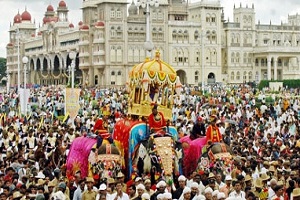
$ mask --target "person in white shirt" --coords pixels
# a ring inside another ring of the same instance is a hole
[[[270,182],[270,187],[268,189],[268,200],[271,200],[275,195],[274,187],[275,188],[277,184],[277,181],[275,179],[271,179]]]
[[[219,188],[221,188],[227,185],[223,182],[222,181],[222,176],[219,172],[216,176],[216,181],[219,186]]]
[[[81,200],[82,198],[82,194],[84,191],[85,183],[83,179],[81,181],[80,179],[78,183],[79,187],[75,190],[73,197],[73,200]]]
[[[123,185],[121,184],[123,183],[119,182],[116,185],[116,192],[110,195],[109,199],[107,200],[129,200],[129,196],[125,193],[122,190]]]
[[[229,195],[229,197],[240,198],[244,199],[246,198],[245,193],[245,192],[241,190],[241,184],[238,180],[237,182],[235,182],[233,186],[234,186],[234,191],[232,191]]]

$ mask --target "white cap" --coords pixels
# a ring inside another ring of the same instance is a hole
[[[141,197],[142,199],[149,200],[150,199],[150,195],[147,193],[143,193]]]
[[[164,193],[164,198],[168,199],[172,199],[172,194],[168,192],[166,193]]]
[[[196,182],[192,182],[190,187],[193,188],[199,188],[199,184]]]
[[[205,196],[204,196],[200,194],[200,195],[195,196],[194,199],[197,200],[206,200]]]
[[[212,196],[217,196],[219,192],[218,190],[215,190],[212,192]]]
[[[232,179],[231,175],[226,175],[225,180],[226,181],[231,181]]]
[[[213,193],[213,192],[212,188],[208,187],[204,190],[205,195],[206,194],[209,193]]]
[[[145,190],[145,186],[142,184],[138,184],[136,187],[137,191],[138,189]]]
[[[141,177],[137,177],[135,180],[135,182],[142,181],[142,178]]]
[[[182,193],[183,195],[187,193],[190,193],[191,191],[192,190],[188,187],[185,187]]]
[[[225,193],[221,192],[219,192],[217,196],[217,199],[226,198]]]
[[[34,177],[40,179],[45,179],[45,174],[44,176],[43,172],[38,172],[37,176]]]
[[[162,180],[158,182],[156,186],[157,188],[162,187],[166,187],[166,185],[165,181]]]
[[[184,175],[180,175],[178,178],[178,181],[186,181],[186,177]]]
[[[99,190],[106,190],[107,188],[108,187],[104,184],[101,184],[99,188]]]
[[[158,194],[157,197],[158,200],[162,200],[164,197],[164,195],[162,194]]]

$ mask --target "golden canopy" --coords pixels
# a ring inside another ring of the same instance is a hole
[[[147,81],[150,83],[166,84],[171,85],[175,85],[177,77],[176,72],[169,64],[165,62],[160,59],[160,52],[156,50],[155,57],[155,58],[151,60],[148,58],[143,62],[134,66],[129,75],[130,79],[130,81],[135,83],[143,81]]]

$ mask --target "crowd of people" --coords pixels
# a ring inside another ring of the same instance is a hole
[[[190,136],[191,140],[209,135],[212,142],[223,142],[231,147],[234,160],[234,168],[229,171],[219,171],[213,168],[209,170],[199,171],[175,177],[171,183],[161,179],[156,184],[145,176],[137,177],[133,180],[125,180],[124,174],[120,173],[115,178],[91,177],[82,177],[80,170],[70,177],[66,175],[66,160],[71,143],[76,137],[91,133],[97,119],[105,115],[108,133],[113,134],[114,126],[117,121],[123,118],[128,118],[127,111],[128,98],[124,89],[82,89],[80,96],[80,103],[81,107],[76,118],[72,121],[60,116],[65,116],[63,87],[51,86],[31,89],[28,115],[20,115],[19,110],[19,97],[13,90],[8,94],[3,91],[0,95],[1,110],[0,123],[0,147],[1,151],[0,160],[0,200],[8,199],[65,200],[102,200],[106,199],[113,200],[165,200],[178,199],[182,200],[219,199],[260,199],[277,200],[300,199],[300,137],[299,121],[300,111],[300,98],[290,95],[290,91],[284,90],[277,96],[271,95],[272,103],[266,102],[266,93],[244,86],[224,88],[214,88],[209,95],[204,96],[199,94],[192,88],[185,88],[181,95],[174,95],[173,117],[169,123],[177,128],[179,137]]]

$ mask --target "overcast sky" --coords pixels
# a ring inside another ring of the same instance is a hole
[[[241,1],[243,8],[247,4],[252,7],[252,2],[255,6],[256,18],[256,24],[259,19],[261,23],[268,24],[272,19],[272,24],[280,24],[281,20],[286,21],[288,14],[294,14],[298,12],[300,15],[300,0],[284,0],[286,1],[278,0],[221,0],[221,4],[224,8],[225,15],[225,19],[229,18],[232,22],[233,8],[234,4],[239,7]],[[31,15],[33,20],[35,19],[37,27],[42,21],[43,17],[47,7],[50,3],[53,5],[54,9],[56,9],[60,0],[0,0],[0,11],[1,15],[0,20],[0,57],[6,57],[6,46],[9,41],[9,37],[8,32],[10,24],[13,20],[14,16],[20,11],[20,15],[24,11],[26,6]],[[76,24],[82,19],[81,14],[80,8],[83,0],[65,0],[69,9],[69,21]],[[202,1],[200,0],[193,0],[193,2],[198,1]],[[130,2],[132,1],[128,0]]]

